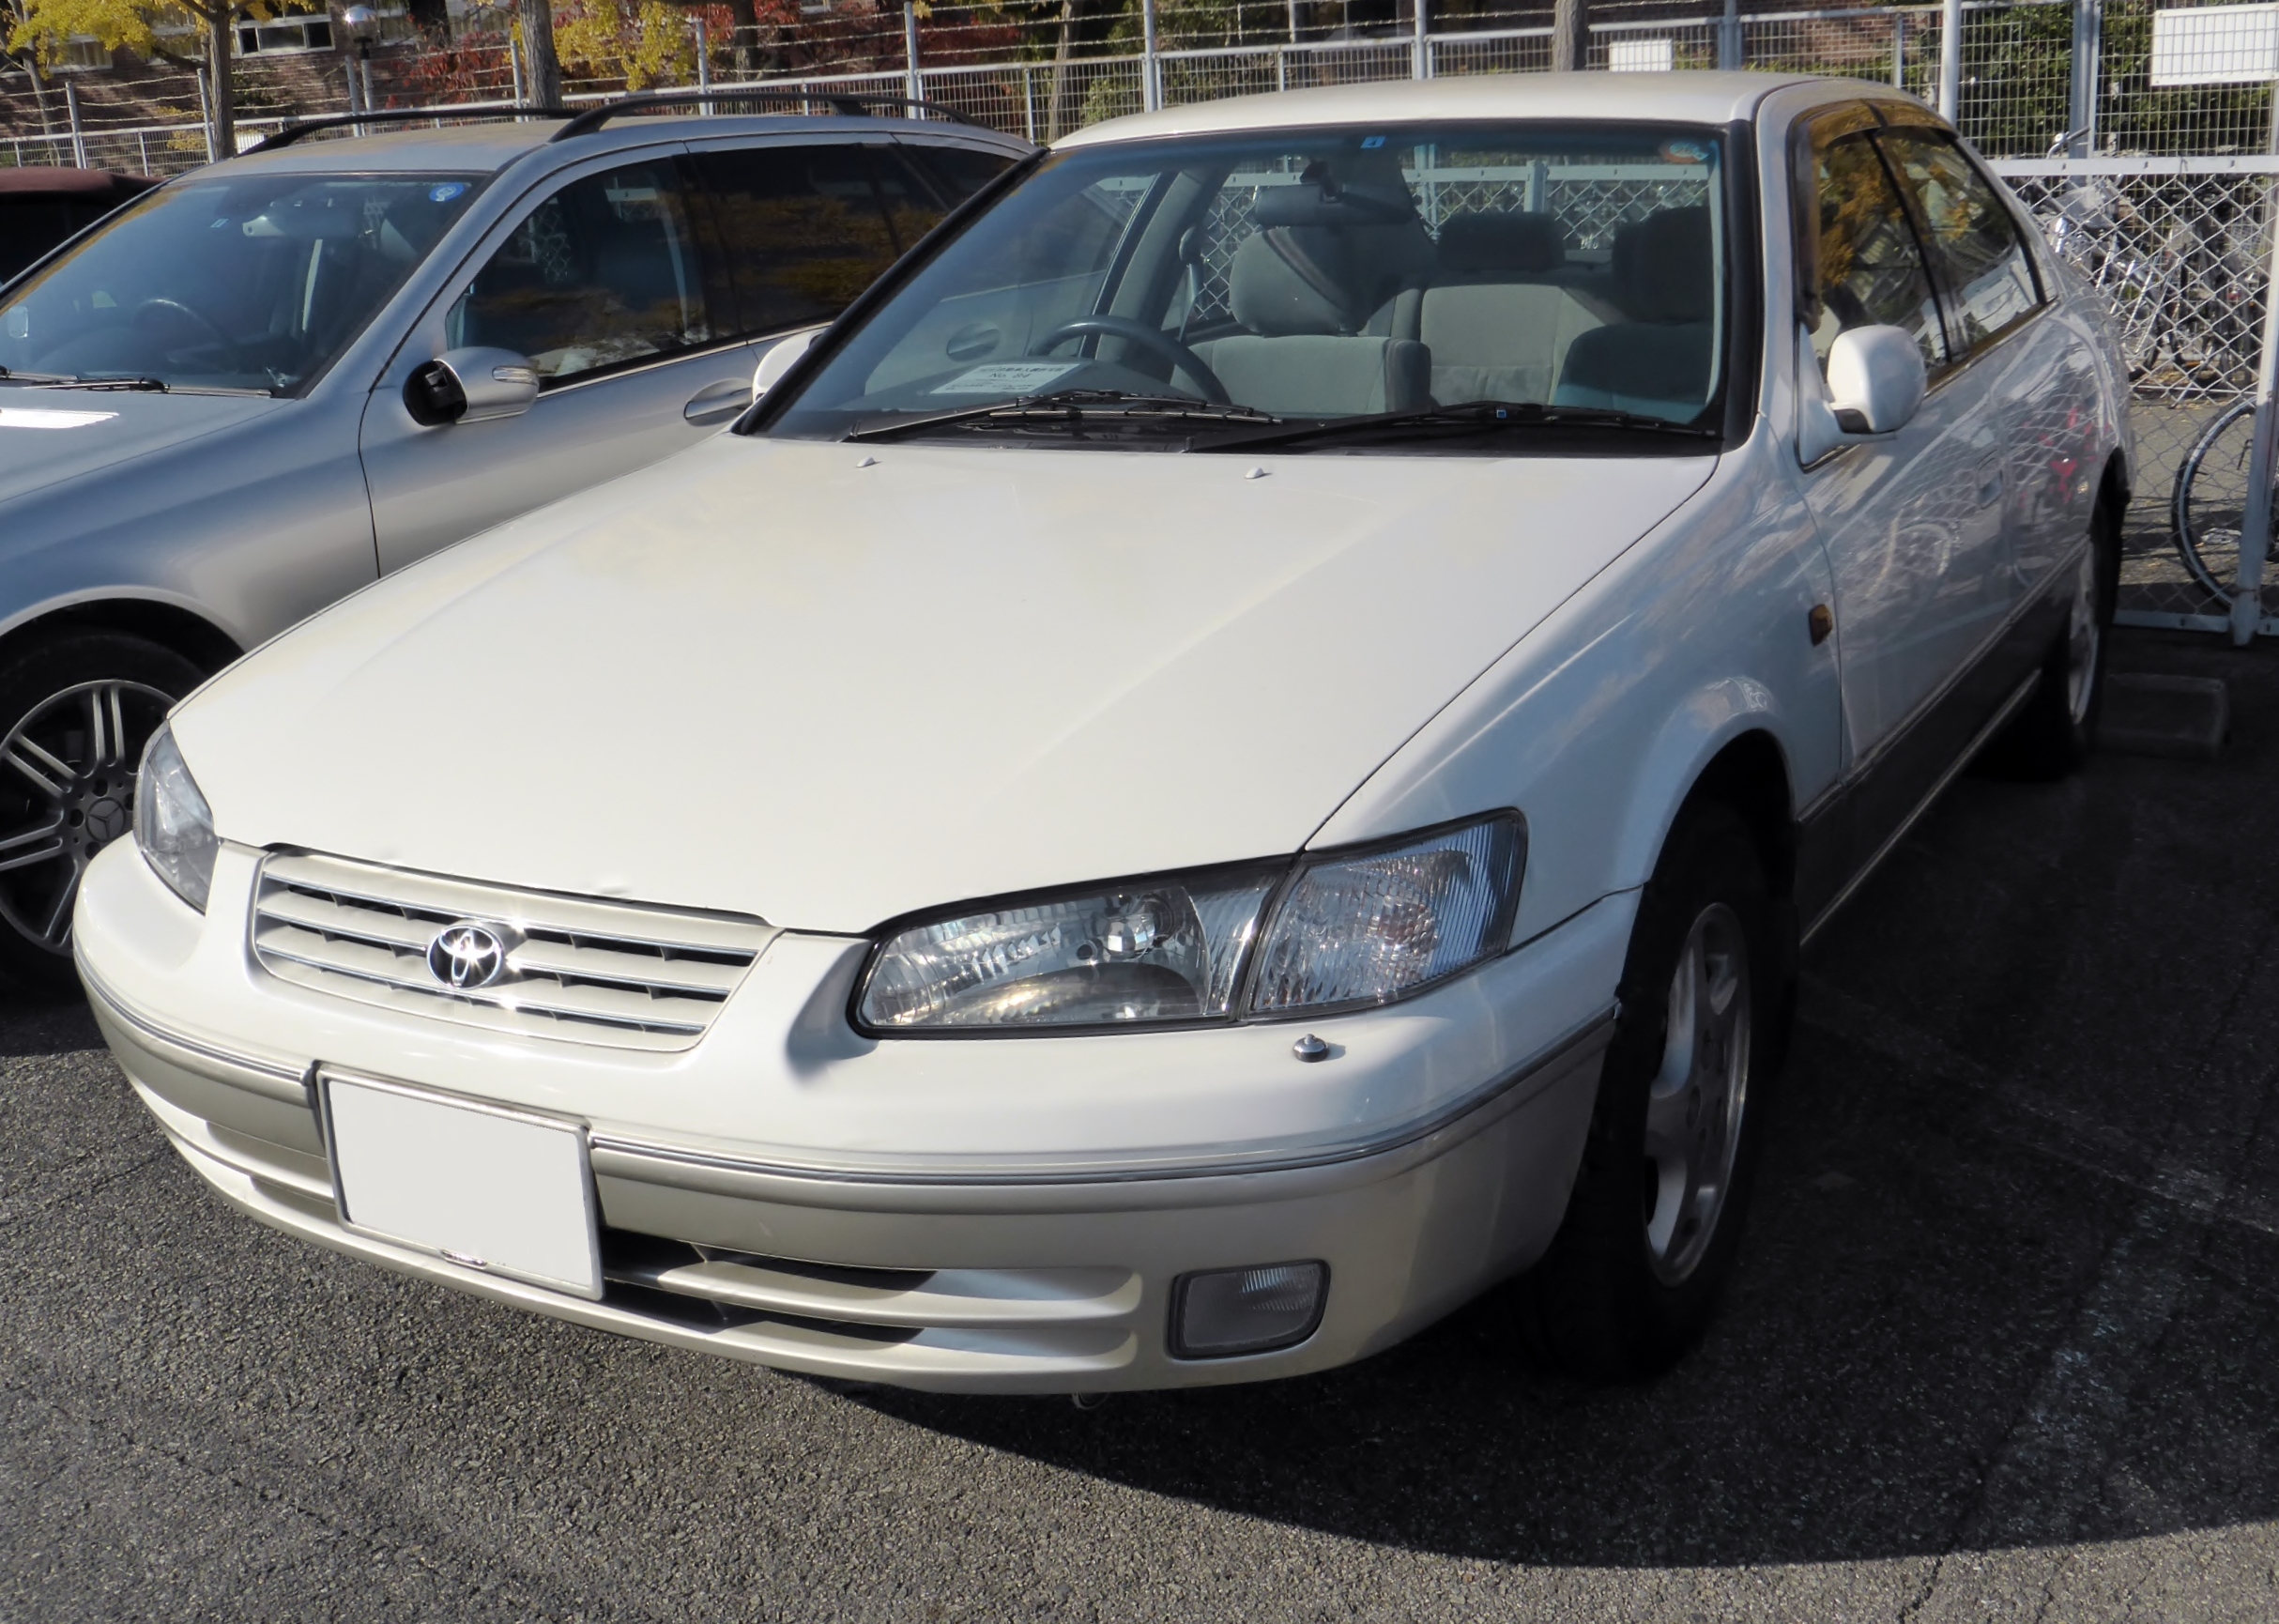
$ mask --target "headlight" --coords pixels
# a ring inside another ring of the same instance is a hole
[[[1524,834],[1517,817],[1505,814],[1359,850],[1311,854],[1295,860],[1122,881],[922,921],[895,929],[874,953],[854,1002],[857,1026],[879,1033],[1052,1030],[1286,1018],[1385,1003],[1416,992],[1500,952],[1508,939],[1523,866]]]
[[[890,937],[875,956],[859,1002],[859,1022],[881,1030],[1067,1026],[1223,1019],[1231,1009],[1260,911],[1288,866],[1278,866],[1134,881],[910,927]]]
[[[209,809],[181,757],[168,727],[161,727],[146,744],[138,775],[134,809],[134,837],[145,860],[165,883],[201,913],[206,909],[218,843]]]

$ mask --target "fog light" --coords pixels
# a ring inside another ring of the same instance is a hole
[[[1320,1262],[1299,1262],[1191,1274],[1180,1278],[1174,1286],[1170,1349],[1176,1357],[1203,1358],[1259,1353],[1294,1345],[1311,1335],[1320,1322],[1325,1299],[1327,1265]]]

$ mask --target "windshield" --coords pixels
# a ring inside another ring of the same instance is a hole
[[[1351,422],[1347,434],[1277,435],[1291,445],[1349,444],[1418,413],[1499,430],[1594,418],[1599,429],[1722,423],[1728,212],[1719,130],[1536,121],[1253,132],[1081,146],[1057,155],[989,209],[868,317],[772,422],[770,433],[801,437],[999,433],[1128,445],[1210,434],[1199,425]],[[1501,403],[1542,409],[1464,412],[1468,403]],[[1042,397],[1050,408],[989,409]]]
[[[159,191],[49,268],[0,296],[0,363],[10,375],[84,379],[142,379],[176,389],[241,389],[293,395],[308,386],[343,351],[467,206],[481,183],[477,177],[438,175],[368,176],[260,174],[178,184]]]

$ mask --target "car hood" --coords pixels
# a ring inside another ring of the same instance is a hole
[[[176,735],[225,837],[258,847],[286,845],[498,883],[754,913],[786,927],[854,933],[913,909],[1034,887],[1292,851],[1425,721],[1561,602],[1705,483],[1714,458],[1271,457],[783,442],[727,436],[597,490],[524,517],[351,597],[229,671],[177,715]]]
[[[67,480],[95,473],[276,411],[289,403],[267,396],[150,392],[103,390],[59,390],[0,383],[0,503]]]

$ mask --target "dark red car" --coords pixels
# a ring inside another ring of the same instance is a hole
[[[0,169],[0,283],[11,279],[55,246],[128,201],[159,184],[158,179],[98,170],[45,166]]]

